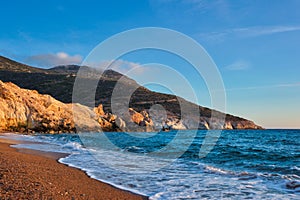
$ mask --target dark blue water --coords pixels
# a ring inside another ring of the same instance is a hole
[[[102,133],[71,135],[46,135],[26,136],[27,140],[44,142],[48,144],[35,144],[19,145],[19,147],[33,148],[43,150],[65,152],[72,154],[60,161],[66,164],[83,169],[92,177],[115,185],[119,187],[150,196],[153,199],[300,199],[300,130],[230,130],[221,132],[207,131],[189,131],[153,133],[137,133],[133,134],[119,133]],[[212,148],[205,157],[199,157],[200,145]]]

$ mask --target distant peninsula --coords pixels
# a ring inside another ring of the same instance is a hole
[[[218,118],[211,119],[211,109],[194,104],[174,95],[158,93],[138,85],[135,81],[113,70],[108,70],[104,72],[99,82],[96,95],[96,102],[88,102],[84,105],[72,101],[72,92],[75,79],[80,66],[74,65],[60,66],[49,69],[42,69],[22,64],[4,57],[0,56],[0,131],[52,133],[71,133],[91,131],[136,131],[141,132],[148,131],[188,129],[262,129],[262,127],[249,120],[227,114],[224,123]],[[114,86],[121,77],[126,81],[121,82],[124,84],[124,88],[134,86],[138,88],[131,97],[128,112],[130,116],[116,115],[111,113],[111,109],[110,100]],[[186,103],[191,109],[199,109],[200,123],[196,123],[195,116],[191,116],[187,119],[181,119],[180,106],[179,101]],[[167,112],[167,118],[162,121],[155,116],[149,114],[149,110],[154,104],[159,104],[164,107]],[[85,66],[82,68],[86,71],[84,79],[89,80],[93,80],[99,77],[96,70]]]

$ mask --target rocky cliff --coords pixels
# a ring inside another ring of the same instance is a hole
[[[68,105],[60,102],[48,95],[42,95],[35,91],[20,88],[12,83],[4,83],[0,80],[0,130],[5,131],[12,131],[23,132],[28,131],[47,132],[51,133],[58,132],[75,132],[74,122],[72,119],[71,105]]]
[[[116,121],[125,128],[126,126],[122,119],[120,119],[116,116],[109,113],[104,113],[102,105],[100,105],[94,109],[78,104],[65,104],[55,99],[49,95],[43,95],[34,90],[22,89],[12,83],[4,83],[0,80],[0,131],[27,132],[54,133],[68,133],[94,131],[115,131],[122,130],[116,125]]]
[[[0,80],[0,131],[28,132],[55,133],[68,133],[94,131],[155,131],[163,129],[195,129],[199,127],[192,119],[180,120],[173,118],[169,118],[165,119],[159,118],[159,113],[150,113],[145,110],[138,112],[131,108],[121,116],[119,116],[109,113],[105,113],[101,104],[93,109],[79,104],[65,104],[48,95],[43,95],[34,90],[22,89],[12,83],[4,83]],[[241,121],[238,123],[233,123],[229,121],[219,127],[213,127],[206,120],[202,118],[200,128],[204,129],[219,128],[225,129],[246,128],[260,128],[250,121]]]

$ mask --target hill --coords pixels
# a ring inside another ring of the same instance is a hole
[[[97,91],[95,97],[95,102],[84,102],[85,106],[96,107],[102,104],[105,112],[110,113],[111,111],[111,98],[113,89],[120,78],[124,79],[121,83],[125,91],[130,88],[137,87],[130,100],[129,106],[138,112],[147,111],[149,114],[149,110],[154,104],[159,104],[166,109],[168,118],[166,124],[170,127],[175,127],[185,129],[193,129],[197,128],[206,129],[258,129],[262,128],[253,122],[239,117],[227,114],[226,115],[225,125],[221,124],[218,118],[211,119],[211,109],[193,104],[177,96],[150,91],[149,89],[138,85],[135,81],[113,70],[107,70],[102,75],[97,87]],[[27,89],[36,90],[42,94],[48,94],[60,101],[66,103],[72,103],[72,94],[74,82],[76,78],[84,79],[86,82],[98,80],[100,72],[95,69],[83,65],[84,75],[80,77],[77,77],[77,73],[80,67],[81,66],[73,65],[59,66],[49,69],[43,69],[37,68],[16,62],[7,58],[0,56],[0,79],[4,82],[12,82],[21,87]],[[180,104],[185,104],[190,110],[199,110],[200,119],[201,123],[199,127],[195,127],[193,121],[196,116],[192,116],[186,121],[180,121],[181,113]],[[217,112],[221,115],[223,113]]]

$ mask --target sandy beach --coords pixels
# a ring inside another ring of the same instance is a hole
[[[71,167],[66,166],[57,162],[57,159],[65,155],[62,154],[41,152],[40,151],[20,150],[10,147],[9,144],[15,144],[17,141],[0,139],[0,199],[81,199],[100,199],[107,200],[111,199],[120,200],[126,199],[135,200],[147,199],[147,197],[134,194],[130,192],[121,190],[110,185],[90,178],[82,171]]]

